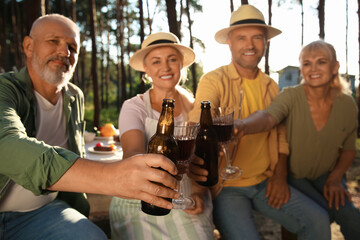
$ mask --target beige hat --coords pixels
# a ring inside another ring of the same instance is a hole
[[[179,44],[179,40],[176,35],[166,32],[159,32],[157,33],[151,34],[145,39],[141,45],[141,49],[135,52],[133,56],[129,59],[129,65],[136,70],[144,72],[144,60],[147,54],[153,49],[158,47],[167,46],[175,48],[182,54],[183,58],[183,67],[187,67],[193,63],[195,59],[195,55],[194,51],[190,48]]]
[[[246,4],[241,6],[235,11],[231,14],[230,23],[230,27],[219,30],[215,35],[215,40],[222,44],[226,44],[229,32],[236,28],[250,26],[256,26],[263,27],[267,29],[267,39],[270,39],[281,33],[281,31],[266,24],[263,15],[258,9],[251,5]]]

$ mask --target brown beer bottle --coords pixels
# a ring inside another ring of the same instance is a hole
[[[202,101],[201,106],[200,129],[196,139],[195,154],[204,160],[204,165],[200,166],[208,171],[207,181],[203,182],[197,182],[201,185],[206,186],[214,186],[218,181],[218,140],[217,135],[213,127],[211,113],[210,109],[211,109],[210,101]]]
[[[161,154],[165,156],[171,160],[176,164],[177,159],[179,155],[179,150],[176,141],[174,137],[174,99],[163,99],[162,109],[160,117],[158,121],[157,130],[155,134],[150,138],[148,146],[148,153],[154,153]],[[170,211],[169,209],[161,208],[143,201],[141,201],[142,211],[148,214],[153,215],[160,216],[168,214]],[[171,203],[172,199],[165,198]]]

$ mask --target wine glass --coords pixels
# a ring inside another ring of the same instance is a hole
[[[241,114],[242,104],[244,96],[244,93],[242,88],[241,87],[239,98],[240,96],[240,101],[238,107],[235,108],[234,117],[236,119],[241,119]],[[232,146],[230,158],[231,162],[233,162],[238,146],[239,141],[239,137],[237,136],[233,136],[232,142]],[[242,174],[242,170],[240,168],[240,174]]]
[[[177,142],[179,150],[179,157],[176,163],[177,168],[179,173],[178,174],[181,178],[179,192],[181,196],[177,199],[173,199],[172,204],[173,202],[174,209],[189,209],[195,205],[195,201],[190,197],[184,196],[183,189],[183,185],[184,183],[182,178],[183,174],[187,173],[190,162],[190,156],[194,153],[195,143],[196,138],[199,128],[200,124],[193,122],[175,122],[174,129],[174,136]]]
[[[222,168],[219,173],[223,179],[232,179],[240,176],[242,172],[237,166],[231,166],[231,160],[229,152],[229,144],[231,141],[233,129],[234,121],[234,109],[231,107],[219,107],[217,108],[212,108],[212,114],[213,126],[216,132],[218,137],[218,141],[226,159],[226,163],[227,163],[226,167]]]

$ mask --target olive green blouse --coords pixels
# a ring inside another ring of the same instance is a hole
[[[351,96],[343,94],[335,98],[333,104],[329,118],[325,126],[319,132],[315,127],[306,97],[303,84],[298,86],[286,88],[275,98],[271,104],[265,111],[271,114],[278,122],[285,121],[287,133],[287,139],[290,149],[289,160],[290,174],[296,178],[307,178],[313,180],[334,168],[340,154],[340,149],[349,150],[354,150],[355,146],[357,127],[357,107],[354,100]]]

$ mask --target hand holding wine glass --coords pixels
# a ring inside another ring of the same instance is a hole
[[[224,179],[232,179],[240,176],[242,172],[238,167],[231,165],[231,157],[229,153],[229,144],[231,140],[233,131],[234,119],[234,109],[230,107],[221,107],[212,109],[213,126],[217,134],[220,147],[223,152],[226,159],[227,165],[226,167],[220,170],[220,176]]]
[[[179,175],[183,176],[183,174],[187,173],[190,161],[190,156],[194,153],[195,141],[198,131],[199,127],[199,123],[191,122],[176,122],[174,128],[174,136],[177,142],[179,150],[179,156],[177,162],[176,160],[176,165],[178,169]],[[181,196],[177,199],[173,199],[173,203],[174,209],[188,209],[194,206],[195,201],[190,197],[183,196],[183,190],[182,188],[183,178],[181,178],[179,192]]]

